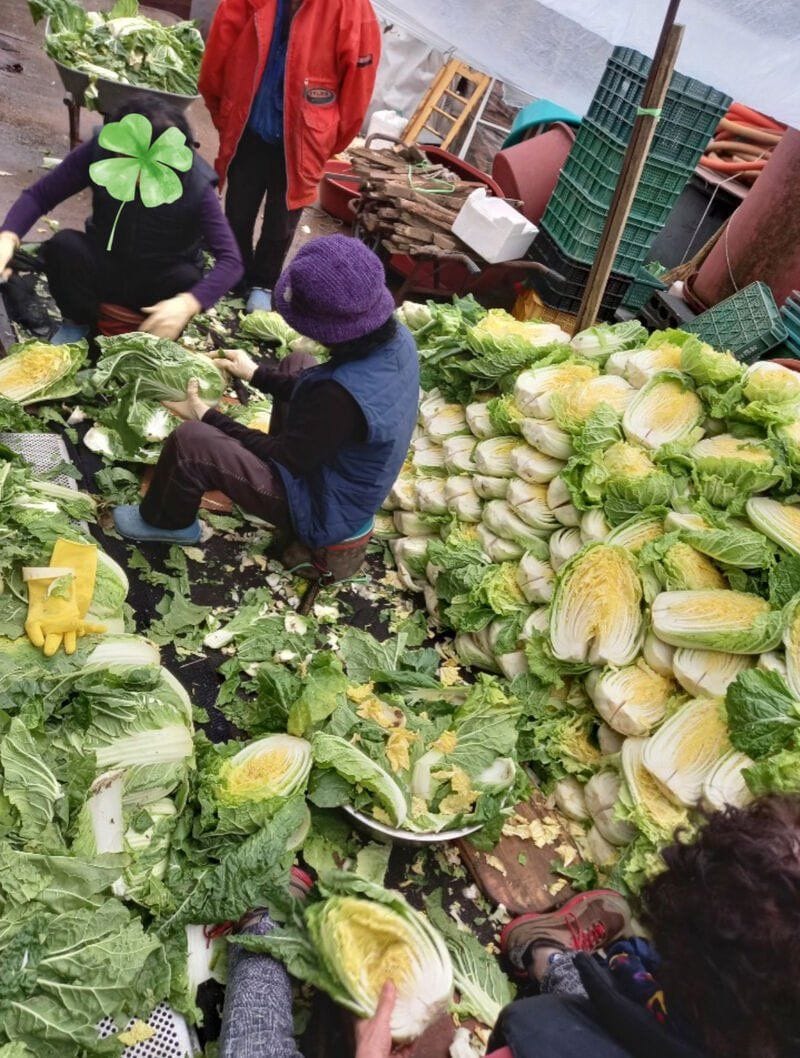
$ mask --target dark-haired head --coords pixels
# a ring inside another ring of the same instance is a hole
[[[112,114],[107,117],[107,122],[118,121],[128,114],[136,113],[141,114],[149,119],[153,128],[153,140],[169,128],[176,127],[183,133],[189,146],[194,146],[194,138],[192,130],[183,111],[176,107],[151,95],[143,94],[123,104]]]
[[[781,1058],[800,1055],[800,796],[769,796],[743,809],[731,808],[711,816],[693,843],[677,843],[664,851],[667,870],[652,881],[642,893],[643,919],[664,962],[659,974],[668,1000],[693,1028],[702,1050],[711,1058]]]

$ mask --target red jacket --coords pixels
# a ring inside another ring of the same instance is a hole
[[[301,0],[291,25],[285,70],[284,139],[288,176],[287,205],[291,210],[313,203],[326,162],[345,148],[360,131],[373,91],[381,44],[380,29],[369,0]],[[265,70],[277,8],[277,0],[221,0],[212,24],[200,73],[199,87],[221,139],[216,164],[221,186],[247,123],[254,97]]]

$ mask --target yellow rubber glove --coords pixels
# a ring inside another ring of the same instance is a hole
[[[54,655],[63,642],[65,654],[72,654],[75,650],[81,621],[76,600],[75,581],[71,568],[29,567],[23,569],[23,579],[27,585],[29,606],[25,629],[27,635],[33,645],[42,649],[46,657]]]
[[[82,620],[89,610],[94,592],[97,566],[97,545],[75,542],[63,539],[57,539],[50,560],[50,567],[65,568],[72,570],[74,574],[75,596],[79,616]]]

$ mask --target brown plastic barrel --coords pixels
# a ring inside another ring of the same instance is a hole
[[[728,221],[727,228],[698,271],[691,278],[690,289],[698,301],[710,308],[754,281],[762,280],[771,288],[777,304],[781,306],[794,289],[800,288],[800,146],[800,131],[788,129],[750,192]]]
[[[492,173],[493,178],[507,197],[520,200],[523,204],[521,212],[536,225],[541,219],[575,139],[575,130],[563,123],[556,123],[549,130],[502,151],[495,156]]]

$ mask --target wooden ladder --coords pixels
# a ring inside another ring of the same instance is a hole
[[[402,134],[401,141],[406,144],[415,144],[424,130],[441,138],[440,148],[447,149],[460,133],[468,119],[477,107],[492,81],[489,75],[475,70],[455,59],[446,63],[439,72]],[[430,122],[438,119],[439,125],[450,126],[445,131],[441,128],[435,128]],[[466,95],[461,90],[463,82],[467,82]]]

